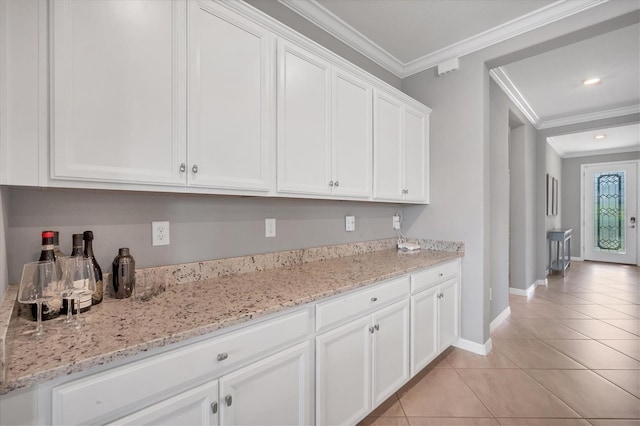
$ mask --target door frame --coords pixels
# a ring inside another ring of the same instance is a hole
[[[584,260],[585,254],[585,225],[586,215],[585,210],[586,206],[585,197],[585,186],[586,168],[589,167],[613,165],[626,164],[634,164],[636,167],[636,204],[637,213],[640,213],[640,159],[631,159],[618,161],[582,164],[580,166],[580,258]],[[640,224],[636,224],[636,266],[640,265],[640,234],[638,226]]]

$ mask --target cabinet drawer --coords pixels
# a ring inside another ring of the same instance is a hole
[[[411,274],[411,293],[414,294],[446,280],[459,274],[459,262],[457,260],[440,265],[415,273]]]
[[[322,303],[316,305],[316,330],[319,331],[335,325],[349,318],[355,317],[382,306],[398,299],[409,296],[410,284],[409,276],[405,276],[369,289],[365,289]]]
[[[52,407],[53,423],[69,425],[93,423],[97,420],[107,420],[116,414],[120,417],[130,411],[155,402],[158,398],[169,396],[173,389],[183,384],[203,378],[212,378],[220,371],[228,371],[230,366],[240,366],[243,362],[260,355],[265,355],[278,349],[306,338],[313,332],[310,311],[306,309],[292,314],[249,326],[233,332],[158,355],[53,388],[52,393]]]

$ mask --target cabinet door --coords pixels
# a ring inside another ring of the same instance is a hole
[[[208,425],[213,426],[218,425],[218,381],[215,380],[206,384],[182,393],[111,423],[111,425],[165,425],[169,426],[178,425]]]
[[[439,289],[434,287],[423,291],[411,297],[411,377],[415,375],[438,355],[438,297],[437,297]]]
[[[179,166],[185,162],[186,110],[185,78],[186,18],[186,3],[177,0],[167,1],[83,1],[62,0],[51,2],[52,50],[52,89],[51,178],[174,185],[185,185],[185,179]]]
[[[372,325],[370,315],[320,335],[316,338],[316,425],[335,425],[354,424],[371,411],[371,333],[369,329]]]
[[[458,309],[458,278],[447,281],[440,285],[439,290],[441,296],[439,300],[439,353],[454,343],[458,336],[458,320],[459,316]]]
[[[374,313],[373,354],[373,388],[373,407],[377,406],[383,402],[405,383],[410,378],[409,357],[409,299]]]
[[[428,181],[428,160],[427,156],[428,148],[427,142],[428,138],[428,118],[427,114],[421,111],[405,106],[404,113],[404,191],[404,200],[422,202],[427,201],[426,197]]]
[[[269,31],[213,2],[193,1],[189,3],[190,22],[189,86],[190,111],[189,116],[188,165],[188,185],[194,186],[263,191],[269,190],[272,173],[270,167],[275,117],[272,91],[274,72],[275,38]]]
[[[305,425],[312,424],[313,382],[312,354],[309,342],[305,342],[263,360],[257,362],[221,378],[220,383],[221,424],[226,425]]]
[[[367,198],[371,196],[372,162],[373,143],[372,138],[372,88],[369,84],[346,72],[335,68],[333,73],[332,144],[332,177],[334,181],[333,194],[351,197]]]
[[[281,192],[308,194],[330,194],[331,168],[331,64],[303,49],[279,39],[278,44],[278,93],[277,98],[278,108],[277,165],[277,189]]]
[[[398,200],[403,199],[403,153],[402,149],[403,131],[403,104],[398,100],[383,92],[376,90],[374,94],[374,162],[373,196],[377,199]]]

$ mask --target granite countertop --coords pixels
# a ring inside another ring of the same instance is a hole
[[[86,327],[79,333],[64,326],[62,317],[44,323],[48,333],[35,344],[28,332],[35,327],[35,323],[13,312],[6,330],[4,361],[4,380],[0,381],[0,396],[15,389],[42,383],[51,379],[131,356],[155,348],[161,347],[284,310],[461,257],[464,251],[423,250],[415,253],[401,253],[394,249],[372,252],[214,278],[165,286],[166,290],[146,301],[106,298],[83,316],[87,321]],[[15,288],[6,295],[15,299]]]

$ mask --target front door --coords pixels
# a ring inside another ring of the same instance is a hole
[[[638,161],[601,164],[583,165],[583,198],[584,202],[583,215],[584,259],[589,260],[630,264],[637,264],[637,203],[638,193],[637,177]]]

